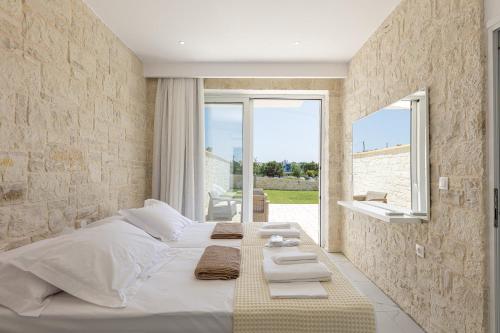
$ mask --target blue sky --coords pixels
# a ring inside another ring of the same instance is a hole
[[[316,100],[295,101],[289,100],[284,101],[268,100],[254,100],[254,159],[260,162],[264,162],[272,160],[281,161],[285,160],[298,162],[319,161],[319,154],[320,116],[321,102]],[[234,154],[238,159],[242,144],[242,108],[238,105],[213,105],[208,104],[205,108],[206,125],[205,130],[205,147],[211,147],[214,153],[226,159],[232,159]]]
[[[409,144],[411,137],[411,120],[409,108],[392,107],[383,109],[359,120],[353,123],[353,152],[359,152],[363,151],[363,141],[365,141],[365,150],[372,150],[381,148],[395,146],[399,144]]]

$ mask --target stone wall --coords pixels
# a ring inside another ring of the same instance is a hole
[[[345,255],[405,310],[428,332],[485,332],[487,325],[486,239],[485,181],[487,177],[485,169],[485,58],[483,32],[483,0],[404,0],[351,60],[345,86],[343,126],[346,134],[343,150],[344,199],[353,195],[349,177],[352,171],[351,160],[352,122],[424,87],[429,87],[430,115],[430,149],[431,217],[430,222],[420,225],[388,225],[372,218],[346,211],[343,229],[343,247]],[[440,175],[449,177],[449,191],[438,191],[438,179]],[[422,258],[415,256],[415,243],[425,245],[426,257]]]
[[[353,195],[363,195],[370,191],[384,192],[387,193],[387,199],[389,204],[411,209],[411,166],[410,145],[404,145],[364,152],[354,153],[352,161],[353,165]]]
[[[282,177],[282,178],[263,177],[255,177],[255,187],[260,188],[274,190],[285,190],[308,191],[317,191],[319,187],[318,184],[318,178],[312,179],[302,179],[293,177],[287,178]]]
[[[343,133],[342,113],[343,79],[229,79],[205,79],[205,89],[238,89],[261,90],[327,90],[329,94],[328,98],[329,106],[328,119],[325,119],[327,129],[327,139],[322,142],[323,147],[329,152],[328,157],[328,165],[323,165],[323,170],[326,174],[325,184],[328,190],[328,195],[322,197],[322,207],[328,211],[329,220],[326,224],[326,230],[322,231],[327,235],[326,246],[328,251],[341,251],[341,234],[342,210],[336,203],[342,197],[342,148],[344,140]]]
[[[205,196],[205,200],[204,205],[207,210],[209,202],[209,197],[208,192],[213,191],[213,185],[215,184],[223,188],[224,190],[229,191],[232,187],[231,181],[232,177],[231,172],[231,162],[213,153],[209,152],[205,152],[205,165],[204,180]]]
[[[153,122],[152,113],[146,111],[146,82],[141,61],[113,35],[81,0],[38,1],[34,0],[7,0],[0,3],[0,250],[19,246],[61,231],[66,226],[73,227],[84,219],[92,220],[110,215],[122,207],[139,206],[146,197],[150,196],[152,135]]]

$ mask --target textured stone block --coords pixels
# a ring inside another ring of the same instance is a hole
[[[36,235],[38,233],[42,233],[48,230],[48,225],[47,221],[48,219],[46,206],[36,204],[38,205],[25,205],[18,208],[20,209],[11,209],[11,212],[8,230],[8,236],[14,238]]]
[[[11,153],[0,153],[0,178],[4,182],[25,182],[26,180],[28,158],[26,153],[19,153],[13,152]]]
[[[21,203],[25,201],[26,197],[27,188],[26,183],[0,183],[0,206],[7,205],[17,204]]]

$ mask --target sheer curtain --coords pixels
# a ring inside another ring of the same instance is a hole
[[[201,222],[204,221],[203,171],[204,157],[204,102],[203,79],[175,78],[158,79],[155,112],[153,158],[153,180],[152,189],[153,197],[166,202],[187,217]]]

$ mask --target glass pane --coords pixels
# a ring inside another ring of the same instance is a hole
[[[243,122],[243,103],[206,103],[205,108],[205,202],[206,221],[241,222],[242,190]]]
[[[411,186],[411,150],[410,146],[411,136],[411,101],[402,100],[354,122],[352,127],[353,157],[353,200],[381,202],[407,209],[412,209]]]
[[[298,222],[302,228],[318,243],[320,226],[319,213],[319,180],[321,100],[313,100],[258,99],[253,101],[254,129],[253,137],[254,171],[253,218],[255,222]]]

